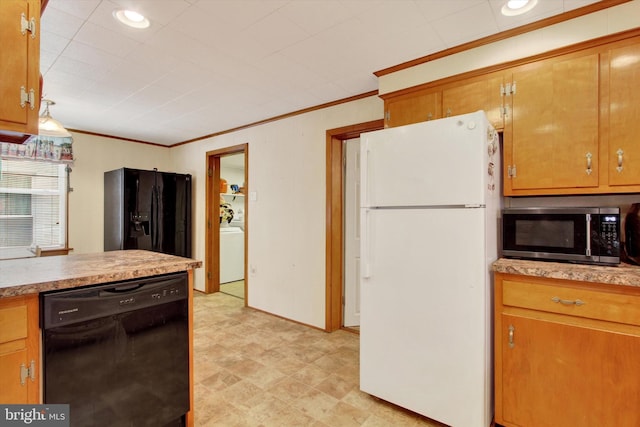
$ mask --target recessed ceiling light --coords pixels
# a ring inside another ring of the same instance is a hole
[[[150,25],[150,21],[143,15],[137,12],[130,10],[114,10],[113,15],[117,20],[126,25],[130,27],[141,29],[148,28]]]
[[[501,13],[506,16],[514,16],[523,14],[533,9],[536,5],[538,0],[509,0],[502,6]]]

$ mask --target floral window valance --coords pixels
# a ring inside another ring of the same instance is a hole
[[[49,161],[55,163],[73,163],[73,151],[72,147],[73,137],[62,137],[36,136],[23,144],[19,144],[4,142],[0,142],[0,157],[10,159],[16,158]]]

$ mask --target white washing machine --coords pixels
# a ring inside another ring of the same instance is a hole
[[[224,283],[236,281],[244,279],[244,233],[242,228],[229,226],[220,228],[220,283]]]

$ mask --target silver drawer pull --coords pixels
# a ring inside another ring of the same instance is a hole
[[[513,325],[509,325],[508,330],[508,342],[509,348],[513,348],[515,347],[514,340],[514,331],[515,329]]]
[[[585,302],[579,299],[573,300],[575,301],[561,299],[558,297],[552,297],[551,300],[556,303],[560,303],[564,305],[573,305],[580,306],[586,304]]]
[[[617,165],[616,169],[618,173],[621,173],[623,169],[623,155],[624,153],[622,149],[620,149],[616,151],[617,157]]]

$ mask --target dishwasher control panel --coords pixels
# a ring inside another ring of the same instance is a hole
[[[163,304],[188,298],[188,276],[186,272],[164,275],[85,287],[68,290],[47,292],[41,294],[41,325],[43,329],[94,319],[120,313]]]
[[[159,300],[161,300],[165,298],[170,297],[178,296],[184,293],[184,290],[182,290],[178,287],[173,287],[168,289],[164,289],[160,292],[156,292],[151,294],[151,298]]]

